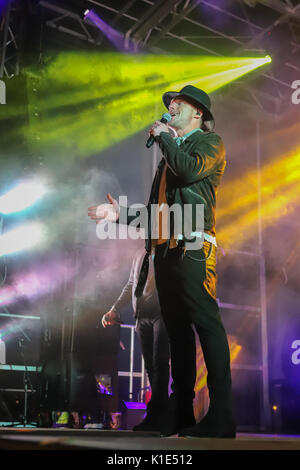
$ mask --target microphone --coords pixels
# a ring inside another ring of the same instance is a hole
[[[164,113],[160,121],[160,122],[165,123],[169,122],[171,119],[171,115],[168,113]],[[150,148],[153,144],[155,140],[155,137],[152,135],[151,134],[147,141],[146,146],[148,148]]]

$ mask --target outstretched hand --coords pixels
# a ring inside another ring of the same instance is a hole
[[[97,206],[92,206],[88,208],[88,215],[91,219],[96,221],[96,223],[103,223],[107,221],[115,222],[119,219],[120,213],[119,205],[117,201],[112,197],[110,193],[107,194],[107,199],[110,203],[104,203]]]

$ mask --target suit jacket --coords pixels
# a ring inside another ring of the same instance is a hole
[[[145,242],[146,254],[141,264],[140,275],[135,293],[137,297],[141,297],[148,274],[148,262],[152,247],[151,233],[152,227],[151,209],[153,204],[158,204],[159,187],[164,166],[167,165],[166,178],[166,199],[169,207],[176,203],[180,205],[183,215],[186,203],[190,205],[196,210],[192,210],[191,232],[203,232],[203,225],[198,226],[199,221],[196,215],[197,204],[204,205],[204,231],[212,236],[216,236],[215,225],[216,195],[226,165],[224,144],[220,136],[209,130],[208,132],[195,132],[189,136],[178,146],[173,137],[168,132],[163,132],[156,139],[164,156],[158,166],[152,185],[149,201],[148,201],[146,218],[136,225],[137,228],[147,227],[147,236]],[[141,219],[141,213],[137,210],[135,215],[128,215],[129,208],[120,207],[120,216],[119,223],[130,224],[137,217]],[[183,246],[191,237],[185,234],[184,217],[182,217],[182,234],[186,235],[182,239]]]
[[[154,178],[148,203],[148,220],[144,220],[137,228],[144,227],[148,224],[148,234],[151,235],[151,204],[158,204],[158,194],[161,177],[164,166],[167,165],[166,178],[166,197],[168,205],[179,204],[184,212],[184,205],[189,204],[193,206],[201,203],[204,207],[204,231],[215,237],[215,224],[216,196],[226,164],[224,144],[220,136],[213,132],[196,132],[190,135],[179,147],[168,132],[163,132],[156,139],[161,149],[163,157],[159,164]],[[137,217],[142,214],[137,210],[135,215],[128,215],[128,208],[120,207],[120,222],[129,224]],[[193,210],[192,223],[192,232],[202,231],[203,227],[197,227],[197,219]],[[151,246],[151,237],[146,238],[146,250],[150,252]],[[184,233],[184,226],[181,231]]]
[[[133,259],[129,278],[120,295],[112,307],[120,314],[120,310],[131,302],[135,318],[138,318],[158,315],[160,311],[158,297],[155,284],[152,259],[150,259],[150,269],[151,267],[142,296],[138,298],[135,296],[135,292],[145,252],[144,248],[140,248],[136,253]]]

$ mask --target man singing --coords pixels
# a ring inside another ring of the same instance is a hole
[[[165,436],[177,434],[188,437],[235,437],[235,424],[232,412],[230,358],[227,336],[222,323],[216,298],[216,251],[215,214],[217,190],[226,165],[224,145],[220,137],[214,132],[214,118],[210,110],[211,104],[209,97],[204,91],[188,84],[178,92],[168,92],[163,95],[163,102],[169,111],[172,119],[167,124],[157,121],[150,130],[161,150],[163,157],[158,167],[153,183],[148,208],[154,204],[180,205],[184,214],[184,207],[190,203],[197,212],[197,205],[204,205],[204,234],[201,227],[197,226],[197,218],[193,216],[191,233],[176,237],[173,233],[166,239],[159,235],[157,239],[151,239],[151,229],[146,240],[146,253],[135,295],[141,295],[146,278],[149,255],[154,252],[155,279],[163,318],[168,332],[171,351],[172,393],[161,434]],[[198,334],[208,374],[207,379],[210,402],[208,413],[200,423],[196,424],[193,411],[194,388],[196,376],[196,353],[194,328]],[[107,211],[108,204],[89,208],[89,215],[99,223],[104,219],[117,220],[126,209],[119,206],[116,200],[108,195],[111,211]],[[203,246],[199,249],[192,249],[191,243],[204,238]],[[176,130],[177,138],[169,133],[170,127]]]

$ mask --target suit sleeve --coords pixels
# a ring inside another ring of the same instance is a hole
[[[166,132],[162,132],[157,140],[168,165],[172,172],[182,180],[186,184],[193,183],[209,176],[217,171],[223,164],[225,160],[225,150],[224,145],[221,139],[218,135],[213,133],[208,135],[205,139],[201,138],[198,143],[196,143],[191,153],[188,153],[180,149],[170,135]]]
[[[134,279],[134,261],[133,261],[129,278],[125,286],[124,286],[120,295],[114,304],[112,308],[117,311],[120,315],[120,310],[127,305],[128,305],[128,303],[132,301],[132,291]]]

